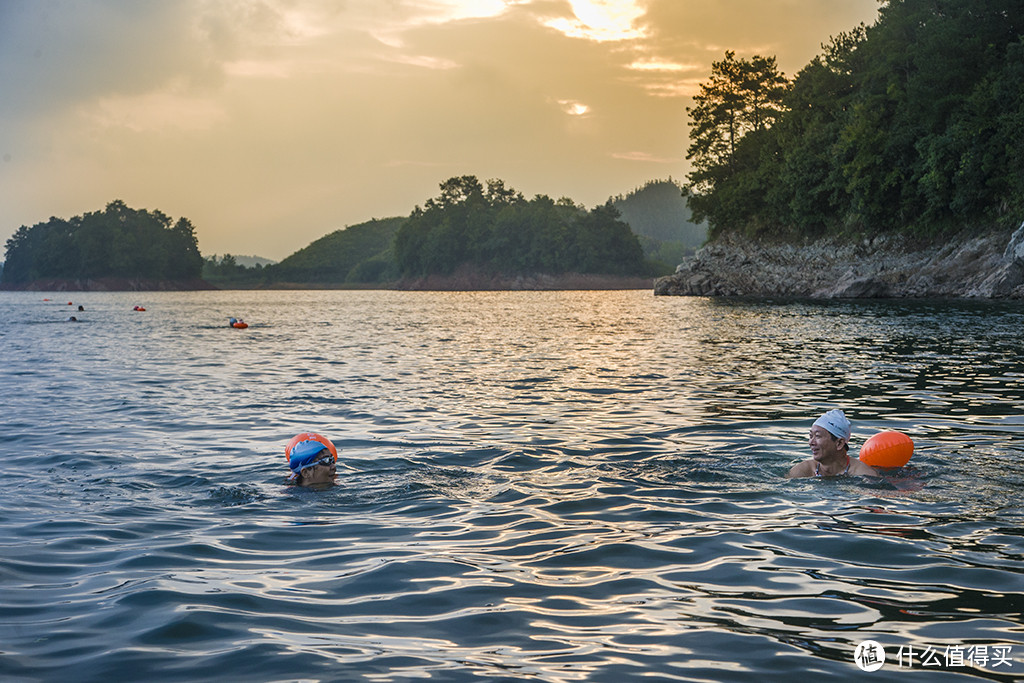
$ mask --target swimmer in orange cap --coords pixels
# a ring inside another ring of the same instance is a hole
[[[286,448],[291,473],[289,480],[300,486],[332,484],[336,474],[336,464],[337,458],[336,451],[333,445],[326,437],[314,433],[298,434]]]
[[[830,410],[816,420],[810,430],[809,441],[812,457],[792,467],[787,474],[786,478],[811,477],[825,477],[849,475],[870,476],[879,476],[876,470],[858,459],[851,459],[849,455],[849,443],[852,430],[850,422],[841,410]]]

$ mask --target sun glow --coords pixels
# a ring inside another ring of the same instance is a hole
[[[547,21],[545,25],[559,31],[569,37],[582,38],[598,42],[617,41],[643,38],[646,34],[645,29],[636,27],[635,22],[646,13],[635,0],[570,0],[575,19],[560,18]]]
[[[697,71],[703,68],[701,65],[687,64],[683,64],[660,59],[643,59],[635,61],[629,65],[630,69],[639,71],[670,72]]]
[[[564,112],[571,116],[585,116],[590,110],[590,106],[574,100],[559,100],[559,104],[563,109]]]

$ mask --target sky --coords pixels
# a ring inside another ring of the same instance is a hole
[[[878,0],[0,0],[0,244],[21,226],[102,210],[111,200],[193,221],[203,256],[228,253],[281,259],[332,231],[375,218],[403,216],[437,195],[440,182],[460,174],[499,179],[526,196],[568,197],[590,208],[656,179],[686,180],[690,98],[728,49],[739,57],[776,56],[780,70],[791,79],[835,35],[877,18]]]

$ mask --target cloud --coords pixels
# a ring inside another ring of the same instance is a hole
[[[121,128],[135,133],[171,129],[190,131],[206,130],[226,123],[229,117],[218,100],[208,97],[195,97],[179,84],[173,84],[167,89],[136,95],[113,95],[100,98],[91,104],[82,106],[80,113],[100,127]]]
[[[392,62],[409,65],[425,69],[442,70],[457,68],[459,64],[449,59],[420,55],[410,55],[398,54],[387,59]]]
[[[545,25],[569,37],[591,40],[597,42],[635,40],[645,37],[646,33],[644,27],[635,25],[645,12],[635,0],[569,0],[574,16],[553,18],[545,21]]]
[[[634,61],[628,65],[628,68],[638,71],[663,72],[689,72],[698,71],[704,69],[706,65],[698,64],[685,64],[669,60],[653,58],[642,58]]]
[[[5,93],[0,103],[0,116],[31,116],[96,96],[129,95],[149,92],[176,77],[196,85],[208,84],[220,77],[209,45],[197,34],[191,2],[149,3],[99,1],[41,3],[30,0],[5,0],[0,26],[0,92]]]
[[[632,151],[630,152],[615,152],[611,154],[612,158],[628,161],[663,164],[675,164],[683,161],[682,157],[672,157],[652,154],[648,152],[638,151]]]
[[[0,0],[0,244],[19,225],[96,210],[112,199],[194,220],[204,253],[259,253],[279,259],[335,228],[377,216],[402,215],[435,193],[440,180],[462,174],[501,178],[524,192],[563,196],[591,205],[651,179],[650,173],[686,174],[686,102],[727,48],[743,56],[778,51],[780,67],[793,74],[833,35],[876,13],[877,0],[713,0],[175,0],[171,2],[127,0]]]

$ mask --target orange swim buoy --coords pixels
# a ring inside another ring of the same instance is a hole
[[[135,311],[146,311],[146,309],[144,307],[140,306],[136,306],[132,309]]]
[[[873,467],[882,468],[897,468],[905,466],[911,458],[914,450],[914,445],[909,436],[897,431],[883,431],[869,438],[860,449],[859,460]]]
[[[297,444],[306,441],[317,441],[326,447],[332,454],[336,463],[338,455],[336,448],[332,442],[326,437],[320,434],[311,432],[304,432],[296,435],[290,440],[285,449],[286,459],[290,459],[292,450]]]
[[[248,324],[242,321],[239,321],[232,323],[232,327],[239,329],[246,329],[248,326]]]

